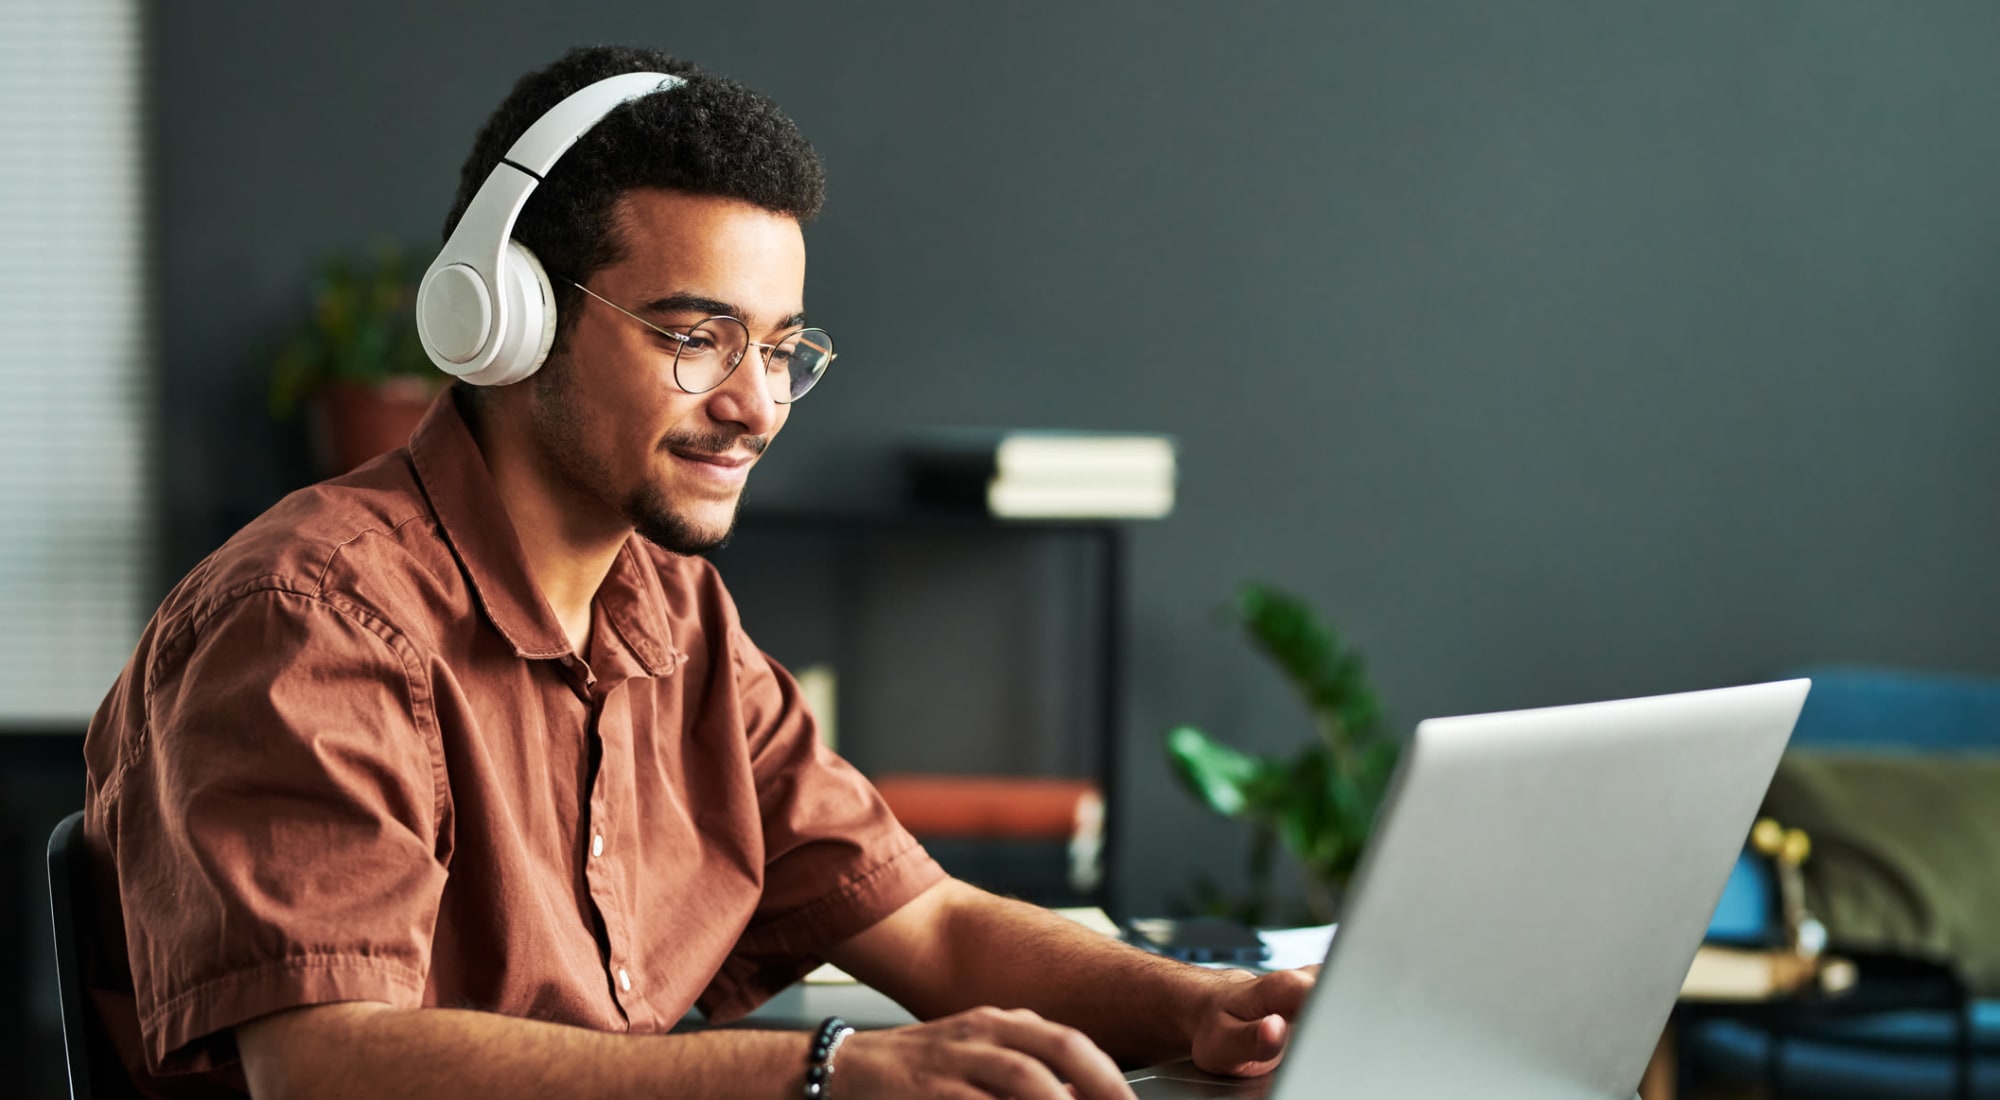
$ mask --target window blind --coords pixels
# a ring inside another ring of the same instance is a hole
[[[142,463],[149,451],[147,435],[143,203],[142,26],[137,0],[8,0],[0,6],[0,139],[0,350],[0,727],[71,727],[88,719],[130,653],[141,621],[150,524]]]

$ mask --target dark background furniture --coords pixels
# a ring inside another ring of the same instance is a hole
[[[1684,1082],[1780,1079],[1800,1095],[1838,1100],[1893,1096],[1909,1100],[1954,1097],[2000,1097],[2000,999],[1975,999],[1950,957],[1861,949],[1839,942],[1842,929],[1834,924],[1832,952],[1856,958],[1864,965],[1852,996],[1791,998],[1756,1006],[1694,1006],[1680,1035]],[[1797,670],[1815,681],[1792,739],[1792,751],[1836,750],[1890,755],[2000,754],[2000,679],[1860,666],[1817,666]],[[1711,925],[1710,938],[1729,942],[1776,943],[1780,937],[1773,881],[1754,855],[1746,854]],[[1939,813],[1939,828],[1950,828],[1951,816]],[[1968,1092],[1956,1091],[1961,1068]],[[1939,844],[1953,844],[1956,838],[1939,835]],[[2000,875],[1999,864],[1982,872]]]
[[[8,1094],[31,1100],[67,1096],[61,1005],[53,944],[47,851],[52,829],[82,804],[84,781],[80,731],[18,729],[0,734],[0,1056],[8,1059]]]
[[[1838,956],[1856,967],[1855,986],[1832,994],[1813,989],[1765,1001],[1729,1002],[1684,1001],[1675,1009],[1681,1095],[1699,1095],[1705,1077],[1717,1078],[1717,1061],[1730,1061],[1727,1074],[1741,1080],[1754,1060],[1754,1079],[1766,1100],[1836,1096],[1935,1096],[1949,1100],[1975,1100],[1976,1026],[1972,993],[1948,961],[1835,947]],[[1728,1055],[1718,1056],[1718,1043],[1731,1044]]]
[[[91,859],[82,839],[82,814],[80,810],[63,818],[48,838],[46,865],[55,956],[61,1002],[62,1040],[72,1100],[129,1100],[137,1094],[87,991],[101,982],[97,947],[100,925]]]
[[[1067,837],[979,836],[962,828],[924,836],[947,869],[982,886],[1048,904],[1095,904],[1117,911],[1121,897],[1116,826],[1128,672],[1124,644],[1127,523],[998,521],[977,513],[894,508],[850,511],[750,511],[727,548],[712,553],[754,640],[789,668],[832,667],[837,674],[839,752],[870,777],[979,776],[1089,780],[1109,809],[1097,862],[1107,874],[1088,889],[1071,888]]]

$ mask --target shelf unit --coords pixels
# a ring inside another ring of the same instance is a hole
[[[908,729],[856,728],[871,722],[900,725],[903,721],[882,716],[913,696],[915,710],[942,708],[948,688],[932,677],[898,685],[888,665],[897,646],[924,646],[930,637],[884,645],[881,635],[896,631],[884,618],[927,619],[943,633],[975,634],[963,617],[999,607],[1019,632],[1037,633],[1072,656],[998,654],[999,673],[978,685],[1006,707],[1034,713],[1034,699],[1022,703],[1013,696],[1038,696],[1043,714],[1083,736],[1087,752],[1063,770],[1093,778],[1104,803],[1100,883],[1084,897],[1064,899],[1119,909],[1121,753],[1125,723],[1127,530],[1123,521],[1002,521],[978,513],[923,510],[769,510],[744,512],[730,546],[712,554],[741,610],[751,637],[790,668],[832,659],[842,677],[836,719],[842,752],[869,774],[903,770],[891,743],[937,764],[940,752],[991,761],[1008,747],[962,739],[916,746]],[[1077,584],[1079,597],[1061,601],[1062,592],[1027,591],[1025,600],[1008,600],[1008,589],[1036,589],[1043,580]],[[1080,747],[1063,741],[1062,731],[1034,731],[1047,757]],[[953,665],[950,657],[931,649],[918,655],[934,668]],[[933,607],[904,589],[921,587],[949,602]],[[1062,774],[1043,760],[1040,768],[1014,766],[1015,774]],[[1067,617],[1091,637],[1087,646],[1057,621]],[[1037,660],[1063,667],[1049,669],[1022,671]],[[1015,649],[1038,647],[1015,637]],[[979,715],[988,727],[1001,718]],[[1001,684],[1010,670],[1017,683]]]

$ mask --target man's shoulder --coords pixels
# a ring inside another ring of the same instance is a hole
[[[453,560],[405,453],[399,449],[351,472],[292,492],[231,537],[182,581],[161,611],[195,620],[256,592],[278,592],[381,610],[382,595],[398,590],[397,577],[411,575],[436,577],[442,571],[456,575]]]

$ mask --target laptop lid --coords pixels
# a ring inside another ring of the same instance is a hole
[[[1408,744],[1380,822],[1350,890],[1341,927],[1270,1092],[1273,1100],[1480,1097],[1484,1100],[1625,1100],[1633,1095],[1790,735],[1810,682],[1793,681],[1668,696],[1425,721]]]

